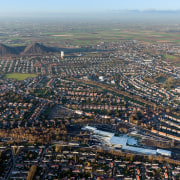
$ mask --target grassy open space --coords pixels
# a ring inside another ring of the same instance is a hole
[[[167,55],[169,54],[165,55],[165,58],[168,59],[177,59],[177,57],[172,55]]]
[[[5,75],[4,78],[9,79],[15,79],[19,81],[25,80],[26,79],[30,77],[36,77],[36,75],[34,74],[30,74],[16,73],[9,73]]]

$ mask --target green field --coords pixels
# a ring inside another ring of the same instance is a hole
[[[167,55],[169,54],[165,55],[165,58],[168,59],[177,59],[177,57],[172,55]]]
[[[19,81],[25,80],[26,79],[30,77],[36,77],[36,75],[34,74],[29,74],[15,73],[9,73],[10,74],[6,74],[4,77],[4,78],[9,79],[15,79]]]

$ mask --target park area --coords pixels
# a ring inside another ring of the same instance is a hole
[[[15,79],[19,81],[26,80],[24,79],[36,77],[36,74],[30,74],[16,73],[7,73],[9,74],[5,74],[4,77],[4,78],[9,79]]]

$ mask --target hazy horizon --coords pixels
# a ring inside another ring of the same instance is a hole
[[[155,22],[159,21],[164,22],[175,22],[179,23],[180,21],[180,11],[167,11],[163,10],[159,11],[155,10],[144,11],[134,10],[113,10],[109,11],[92,13],[88,12],[84,13],[83,12],[75,13],[60,13],[62,12],[56,13],[58,12],[50,13],[28,13],[24,14],[22,13],[18,13],[14,16],[10,14],[9,15],[3,14],[0,13],[0,20],[1,22],[9,20],[19,20],[48,21],[77,21],[81,20],[84,21],[109,21],[109,22],[118,20],[123,21],[133,21],[137,22],[142,21],[150,21]]]
[[[178,0],[151,0],[147,1],[141,0],[110,0],[76,0],[77,1],[71,0],[64,1],[54,0],[50,0],[52,1],[46,0],[33,0],[29,1],[19,0],[7,0],[1,2],[0,11],[0,15],[8,16],[11,15],[16,16],[22,14],[20,15],[33,14],[39,14],[46,13],[44,14],[59,13],[91,13],[104,12],[116,10],[140,10],[138,11],[155,10],[161,11],[165,10],[172,11],[179,10],[180,8],[180,1]]]

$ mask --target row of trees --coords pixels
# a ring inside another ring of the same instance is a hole
[[[37,170],[37,166],[36,165],[32,165],[29,172],[28,171],[27,180],[33,180],[33,176],[34,177]]]

